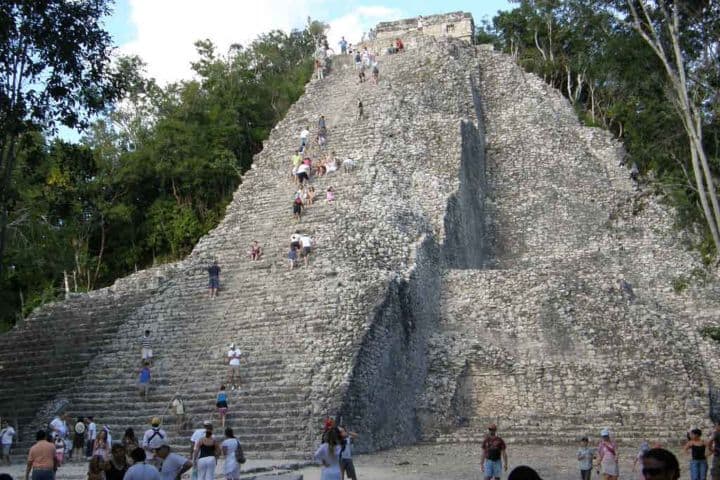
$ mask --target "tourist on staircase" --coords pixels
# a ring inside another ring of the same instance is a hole
[[[146,361],[139,371],[138,381],[138,385],[139,393],[140,397],[147,401],[148,399],[150,384],[151,377],[150,364]]]
[[[159,470],[162,480],[178,480],[181,478],[182,474],[191,469],[193,465],[192,462],[185,457],[176,453],[171,452],[170,446],[166,442],[158,448],[156,452],[157,460],[159,464]]]
[[[242,354],[241,350],[232,342],[227,353],[228,363],[228,383],[231,387],[232,391],[240,386],[240,358]]]
[[[494,424],[488,426],[488,434],[483,441],[481,446],[482,450],[481,467],[485,480],[496,479],[500,480],[503,470],[507,472],[508,466],[508,462],[506,450],[506,445],[503,439],[496,434],[498,427]]]
[[[298,190],[294,195],[293,200],[293,218],[296,222],[300,222],[302,217],[303,202],[302,195],[302,190]]]
[[[297,150],[291,157],[291,165],[292,163],[291,176],[295,184],[298,180],[297,175],[297,170],[302,162],[301,150]]]
[[[209,295],[211,299],[217,297],[217,294],[220,287],[220,275],[221,269],[218,264],[217,260],[214,260],[212,266],[208,267],[209,281]]]
[[[9,424],[7,420],[2,420],[1,428],[0,433],[0,441],[2,449],[2,459],[7,465],[11,465],[10,452],[14,438],[17,435],[15,429]]]
[[[336,198],[335,196],[335,192],[333,186],[329,186],[326,192],[326,202],[331,205],[335,205],[334,204]]]
[[[221,428],[225,428],[225,419],[228,409],[227,394],[225,390],[225,385],[221,385],[220,390],[217,395],[216,400],[216,406],[220,420],[221,424]]]
[[[241,470],[241,466],[245,461],[243,450],[239,440],[235,438],[233,430],[230,428],[225,428],[225,438],[221,444],[221,449],[225,459],[224,466],[224,472],[227,480],[239,480]]]
[[[161,480],[160,474],[157,468],[150,464],[146,463],[147,456],[146,455],[146,451],[141,448],[137,448],[130,453],[133,464],[128,470],[124,477],[124,480]]]
[[[306,144],[307,146],[309,136],[310,134],[309,127],[305,127],[301,130],[300,135],[300,142],[301,142],[299,151],[303,154]]]
[[[395,44],[397,53],[402,53],[404,50],[404,44],[400,38],[397,38]]]
[[[325,136],[327,133],[327,128],[326,121],[324,115],[320,115],[320,117],[318,121],[318,134]]]
[[[33,479],[31,480],[54,480],[57,467],[54,444],[49,441],[45,430],[39,430],[36,435],[36,443],[29,449],[25,476],[25,480]]]
[[[256,261],[260,260],[262,256],[262,248],[259,244],[257,240],[253,240],[250,250],[250,256],[251,260]]]
[[[321,463],[323,467],[321,473],[321,480],[341,480],[340,463],[340,455],[341,447],[336,428],[331,428],[326,434],[323,442],[314,454],[315,461]]]
[[[617,444],[610,438],[610,430],[606,428],[600,432],[601,436],[601,440],[598,446],[597,451],[598,464],[603,480],[617,480],[619,475],[618,454]]]
[[[348,47],[348,43],[344,37],[343,35],[338,43],[340,47],[341,53],[343,55],[347,54]]]
[[[292,271],[295,267],[297,263],[298,257],[298,252],[297,254],[298,249],[296,246],[291,244],[289,251],[287,255],[289,263],[289,267],[287,268]]]
[[[309,257],[312,251],[313,247],[315,243],[313,239],[308,235],[304,234],[300,236],[300,241],[302,249],[301,254],[304,260],[304,266],[308,268]]]
[[[122,444],[116,444],[111,447],[111,454],[109,460],[104,464],[105,480],[123,480],[123,479],[129,468],[127,460],[127,450]],[[136,444],[133,449],[138,448]]]
[[[141,339],[141,365],[147,362],[147,363],[152,364],[153,358],[152,341],[151,334],[150,330],[145,330],[142,338]]]
[[[146,457],[151,460],[153,459],[155,450],[165,443],[168,439],[166,431],[160,428],[161,421],[159,417],[153,417],[151,420],[151,428],[145,431],[142,443],[142,447],[146,452]]]
[[[197,467],[198,473],[198,480],[214,480],[215,470],[220,451],[218,444],[212,435],[212,430],[206,430],[204,437],[197,441],[195,449],[193,453],[193,464]]]
[[[307,191],[307,195],[306,206],[313,206],[316,195],[315,188],[312,186],[310,186]]]

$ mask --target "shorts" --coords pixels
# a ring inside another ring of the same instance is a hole
[[[341,458],[340,463],[341,471],[342,469],[350,480],[356,480],[357,477],[352,459],[348,459]]]
[[[2,446],[2,455],[4,456],[8,456],[10,453],[11,445],[13,444],[7,444],[3,443]]]
[[[501,478],[502,474],[502,464],[501,460],[494,460],[486,459],[484,463],[484,479],[495,478]]]
[[[149,391],[149,383],[139,383],[138,386],[140,393],[142,393],[147,396]]]
[[[219,289],[219,278],[217,277],[210,277],[209,282],[209,288],[214,289]]]
[[[153,357],[153,353],[151,348],[142,347],[142,359],[145,360],[150,359]]]
[[[240,368],[240,364],[239,363],[237,364],[229,364],[229,368],[232,370],[234,369],[236,370]]]
[[[302,205],[297,203],[294,203],[293,206],[293,213],[296,214],[300,214],[302,210]]]
[[[55,472],[51,469],[32,469],[32,473],[31,480],[55,480]]]
[[[303,255],[308,256],[311,251],[311,247],[303,247]]]
[[[298,180],[301,184],[302,183],[309,180],[309,178],[306,172],[301,172],[297,174]]]
[[[218,411],[221,416],[225,416],[228,410],[228,407],[218,407]]]

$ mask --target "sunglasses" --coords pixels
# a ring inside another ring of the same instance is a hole
[[[656,467],[654,468],[647,467],[642,469],[642,474],[646,479],[649,478],[657,476],[661,474],[665,471],[665,469]]]

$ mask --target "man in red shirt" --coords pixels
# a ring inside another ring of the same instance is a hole
[[[506,444],[500,437],[496,435],[497,427],[494,423],[488,426],[489,433],[485,438],[482,444],[483,453],[481,463],[481,470],[484,474],[484,480],[496,479],[500,480],[503,470],[507,471],[508,467],[508,463],[506,451]]]
[[[54,480],[57,467],[57,462],[55,456],[55,445],[47,440],[47,433],[43,430],[39,430],[36,435],[36,444],[29,449],[25,480],[29,480],[31,471],[32,471],[32,480]]]

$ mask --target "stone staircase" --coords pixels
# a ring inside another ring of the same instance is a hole
[[[229,391],[229,421],[250,457],[305,457],[314,450],[325,414],[337,414],[363,437],[357,450],[372,450],[420,440],[442,442],[479,440],[488,421],[498,422],[503,435],[516,441],[564,443],[608,425],[628,439],[669,438],[690,425],[706,423],[718,379],[718,347],[697,335],[699,326],[719,324],[715,275],[679,294],[672,289],[673,279],[705,269],[672,226],[673,215],[653,196],[633,192],[625,170],[617,166],[623,149],[605,132],[580,126],[570,105],[555,91],[502,55],[473,47],[461,41],[408,34],[405,53],[380,57],[380,85],[358,84],[352,62],[338,57],[326,80],[308,83],[305,93],[272,132],[229,204],[224,220],[181,262],[123,279],[114,287],[39,309],[24,325],[0,337],[0,410],[17,418],[25,447],[35,430],[62,406],[74,415],[93,415],[118,438],[127,426],[141,433],[152,416],[161,415],[173,446],[185,452],[191,431],[214,414],[215,395],[227,374],[225,354],[232,341],[243,351],[240,390]],[[320,114],[327,118],[329,149],[358,163],[354,171],[311,180],[319,196],[297,224],[292,217],[291,157],[303,127],[314,127]],[[150,399],[140,399],[135,388],[142,330],[153,331],[155,359]],[[318,242],[307,266],[288,271],[286,256],[290,236],[298,228]],[[212,300],[207,297],[207,266],[216,258],[222,269],[220,295]],[[175,395],[184,399],[189,425],[178,426],[168,407]],[[247,250],[256,238],[266,253],[261,261],[250,262]],[[621,277],[632,284],[637,298],[631,302],[616,287]],[[323,193],[330,184],[336,189],[337,203],[328,206]],[[362,98],[367,118],[357,119],[356,102]]]
[[[63,406],[74,416],[93,414],[98,424],[107,424],[117,440],[127,426],[141,434],[152,416],[162,415],[173,446],[185,451],[191,431],[215,412],[214,397],[226,376],[225,355],[229,343],[235,342],[243,352],[240,390],[229,391],[229,422],[250,456],[307,456],[317,442],[323,415],[352,407],[346,418],[373,426],[361,448],[370,449],[410,441],[416,433],[410,408],[425,372],[407,361],[407,383],[396,382],[382,393],[374,392],[374,385],[386,384],[390,375],[403,374],[392,361],[376,369],[368,359],[395,349],[422,354],[425,328],[393,330],[395,314],[420,326],[431,317],[420,304],[398,312],[392,302],[406,302],[404,295],[429,296],[423,294],[426,274],[439,279],[436,238],[442,237],[444,206],[457,187],[461,121],[472,113],[468,67],[474,59],[472,49],[464,46],[463,59],[446,57],[447,42],[433,42],[423,50],[381,58],[381,85],[357,84],[355,71],[342,63],[323,81],[309,83],[305,94],[275,128],[238,189],[221,225],[200,240],[190,257],[167,268],[172,271],[161,288],[113,305],[112,316],[100,307],[107,298],[96,295],[81,296],[85,317],[114,321],[111,332],[102,337],[87,336],[97,349],[77,359],[77,369],[49,384],[50,369],[22,386],[23,394],[37,399],[19,419],[24,447],[28,445],[34,429],[46,423],[56,407]],[[294,186],[290,177],[290,155],[299,144],[298,135],[303,126],[315,125],[320,114],[327,116],[329,148],[340,160],[350,157],[359,165],[353,172],[312,179],[319,197],[296,224],[291,213]],[[141,400],[136,390],[141,334],[147,328],[153,332],[155,360],[149,400]],[[309,267],[288,271],[286,258],[289,236],[298,228],[318,242]],[[74,327],[77,304],[61,303],[63,310],[43,309],[27,322],[40,332],[57,317]],[[222,269],[220,295],[212,301],[206,296],[207,265],[216,258]],[[177,394],[184,400],[190,425],[179,427],[167,406]],[[253,239],[260,240],[265,252],[263,260],[251,263],[246,254]],[[370,413],[380,395],[394,418],[386,421]],[[20,385],[9,385],[1,411],[13,406]],[[338,194],[335,206],[326,204],[323,191],[332,184]],[[428,62],[445,72],[441,80],[429,78]],[[356,119],[356,99],[364,100],[366,119]],[[26,348],[12,346],[13,355],[26,355]],[[437,94],[442,85],[452,91],[440,99]],[[25,340],[26,334],[19,330],[8,335]],[[388,343],[370,344],[377,335]],[[356,392],[371,392],[372,400]],[[33,368],[47,368],[40,360]],[[29,421],[28,412],[39,412]],[[396,435],[405,428],[408,436]]]

